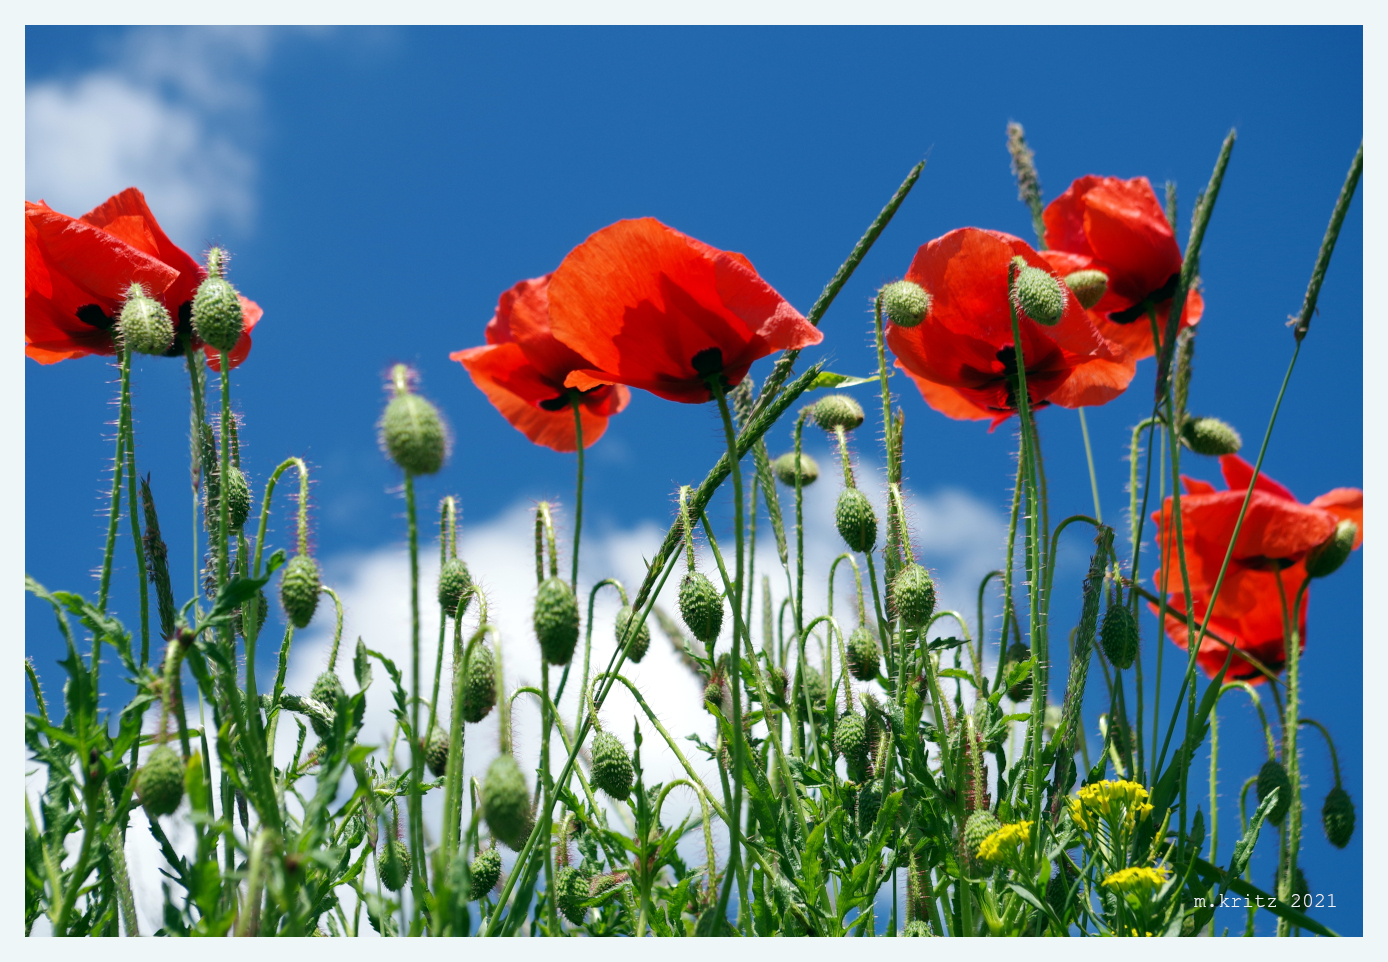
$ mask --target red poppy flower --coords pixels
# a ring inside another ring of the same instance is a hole
[[[130,283],[137,282],[168,309],[179,334],[190,336],[194,347],[205,349],[212,369],[219,370],[218,352],[207,349],[191,330],[191,303],[204,272],[195,260],[171,242],[156,221],[139,189],[129,188],[78,219],[54,211],[44,203],[25,202],[25,324],[26,354],[43,365],[91,354],[111,355],[117,353],[112,328]],[[229,357],[235,368],[251,351],[251,330],[264,314],[258,304],[241,297],[245,329]],[[177,339],[168,356],[182,354],[181,343]]]
[[[1154,355],[1151,328],[1146,312],[1148,302],[1155,307],[1160,331],[1165,329],[1167,314],[1182,264],[1182,255],[1173,231],[1148,180],[1144,176],[1128,180],[1090,175],[1077,180],[1044,211],[1046,251],[1042,255],[1061,276],[1083,269],[1097,269],[1109,276],[1105,296],[1091,309],[1101,334],[1122,345],[1137,360]],[[1198,290],[1189,291],[1182,314],[1182,328],[1197,323],[1203,312],[1203,300]]]
[[[476,384],[509,422],[534,442],[565,453],[577,449],[575,426],[569,398],[577,390],[564,385],[570,371],[591,368],[593,364],[555,339],[550,328],[548,289],[551,275],[523,281],[501,295],[495,314],[485,328],[486,346],[453,352],[449,358],[461,362]],[[625,386],[603,384],[577,394],[585,447],[590,446],[604,434],[608,418],[624,409],[630,397]]]
[[[649,218],[621,221],[595,233],[566,257],[549,282],[550,315],[554,337],[593,364],[568,374],[566,384],[584,391],[605,384],[622,384],[644,389],[667,400],[699,404],[711,398],[705,377],[720,371],[728,388],[740,383],[753,362],[775,351],[818,345],[823,336],[758,275],[742,254],[720,251]]]
[[[1016,350],[1013,337],[1009,291],[1009,265],[1013,257],[1022,256],[1029,265],[1047,270],[1047,264],[1026,242],[1005,233],[964,227],[920,247],[905,277],[931,293],[931,304],[925,319],[915,328],[889,324],[886,339],[897,359],[896,364],[912,377],[927,403],[950,418],[975,420],[991,418],[994,426],[1016,412]],[[1034,409],[1052,403],[1071,408],[1106,403],[1125,389],[1134,374],[1135,364],[1122,348],[1105,340],[1072,293],[1061,284],[1065,299],[1064,313],[1054,326],[1046,327],[1019,315],[1029,401]]]
[[[1299,503],[1289,490],[1262,474],[1254,484],[1254,490],[1208,630],[1277,671],[1285,662],[1285,633],[1277,581],[1280,577],[1288,606],[1293,606],[1305,576],[1305,554],[1331,536],[1340,520],[1353,520],[1360,528],[1354,547],[1362,545],[1363,494],[1359,489],[1337,488],[1306,505]],[[1252,475],[1252,466],[1235,454],[1221,457],[1221,466],[1228,490],[1222,491],[1205,482],[1183,477],[1186,493],[1182,499],[1182,530],[1196,626],[1202,623]],[[1162,510],[1153,514],[1161,558],[1170,571],[1157,570],[1153,577],[1160,592],[1164,578],[1169,580],[1167,633],[1181,649],[1187,648],[1186,603],[1173,541],[1172,498],[1167,498]],[[1216,675],[1225,662],[1228,646],[1206,635],[1196,659],[1209,676]],[[1227,677],[1258,680],[1262,673],[1236,654]],[[1304,649],[1307,599],[1304,595],[1296,616]]]

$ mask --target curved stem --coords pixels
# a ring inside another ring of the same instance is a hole
[[[576,594],[579,565],[579,555],[583,515],[584,465],[584,445],[581,410],[576,391],[570,391],[570,401],[574,416],[576,443],[577,473],[576,492],[575,523],[572,556],[571,586]]]
[[[1102,523],[1102,514],[1100,504],[1100,497],[1090,439],[1084,407],[1078,407],[1077,411],[1081,427],[1094,506],[1096,519]]]
[[[119,526],[121,494],[125,460],[124,453],[126,438],[127,403],[129,390],[129,357],[127,352],[122,354],[115,460],[108,516],[108,526],[98,591],[98,609],[104,613],[107,605],[115,544]]]

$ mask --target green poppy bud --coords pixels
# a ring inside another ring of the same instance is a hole
[[[1356,810],[1352,798],[1338,783],[1327,795],[1323,804],[1322,817],[1323,827],[1327,840],[1338,849],[1345,849],[1353,836],[1356,819]]]
[[[631,606],[623,606],[617,614],[615,624],[615,638],[619,645],[625,637],[627,660],[637,664],[643,659],[649,648],[651,638],[650,625],[643,621],[636,626],[637,614]]]
[[[1242,440],[1237,430],[1227,423],[1213,417],[1194,417],[1186,420],[1181,429],[1181,437],[1186,446],[1196,453],[1211,456],[1220,456],[1237,453],[1241,449]]]
[[[288,618],[296,628],[302,629],[307,627],[316,611],[321,585],[318,566],[313,558],[306,554],[298,554],[285,566],[280,585],[280,600]]]
[[[1340,568],[1352,552],[1358,533],[1358,525],[1349,519],[1340,520],[1330,538],[1308,551],[1305,563],[1306,572],[1310,577],[1319,578],[1327,576]]]
[[[344,841],[345,846],[349,851],[359,846],[365,837],[366,828],[364,819],[360,813],[352,817]]]
[[[391,838],[382,848],[377,861],[378,873],[381,884],[389,891],[396,892],[402,890],[409,878],[412,868],[410,851],[403,841]]]
[[[868,748],[868,739],[865,720],[861,715],[851,712],[844,712],[837,721],[834,734],[834,747],[836,752],[845,758],[848,768],[850,778],[856,781],[860,779],[867,760]]]
[[[903,280],[886,285],[881,291],[883,311],[893,323],[900,327],[909,328],[917,326],[921,323],[929,311],[931,300],[929,293],[921,286],[911,281]]]
[[[334,672],[324,671],[315,681],[309,696],[335,712],[346,699],[346,694],[340,679]],[[326,738],[329,731],[329,725],[324,721],[316,717],[310,716],[311,725],[320,739]]]
[[[873,779],[863,784],[858,792],[856,802],[856,814],[859,830],[865,837],[874,824],[881,809],[882,795],[882,783],[880,779]]]
[[[772,701],[779,705],[785,706],[787,689],[789,684],[789,678],[784,668],[773,665],[768,670],[766,678],[768,694]]]
[[[916,630],[924,629],[933,613],[936,601],[936,594],[933,580],[928,571],[918,564],[909,562],[898,574],[893,584],[893,599],[898,616],[906,627]]]
[[[268,601],[263,591],[258,591],[256,595],[254,631],[255,636],[259,637],[268,613]],[[239,628],[243,637],[249,635],[250,622],[248,618],[249,606],[244,604],[240,609],[240,621]]]
[[[449,617],[464,614],[470,605],[472,581],[467,565],[460,558],[449,558],[441,567],[438,580],[437,593],[438,601]],[[461,612],[457,610],[466,593],[468,597]]]
[[[494,848],[489,848],[478,855],[470,864],[471,881],[469,894],[471,900],[479,900],[493,889],[499,881],[502,867],[502,861],[499,851]]]
[[[437,473],[443,465],[447,452],[446,430],[437,408],[428,401],[414,394],[406,394],[392,398],[381,421],[381,436],[388,455],[402,469],[413,475],[427,475]]]
[[[970,815],[965,825],[963,837],[968,856],[972,859],[977,859],[979,847],[988,836],[1001,829],[1002,825],[995,815],[987,810],[979,810]]]
[[[462,718],[469,724],[479,724],[490,712],[496,703],[495,668],[491,649],[484,642],[475,648],[469,660],[463,686]]]
[[[1084,308],[1091,309],[1102,299],[1107,290],[1108,278],[1104,271],[1089,269],[1074,272],[1065,276],[1064,281]]]
[[[837,427],[847,431],[851,431],[861,426],[865,418],[863,409],[857,400],[846,394],[837,393],[828,395],[818,401],[812,408],[812,416],[815,422],[821,429],[833,432]]]
[[[435,725],[428,740],[425,754],[427,766],[432,774],[437,778],[443,778],[446,772],[450,745],[448,732],[442,728]]]
[[[184,792],[184,765],[179,756],[167,745],[160,745],[153,750],[139,769],[136,783],[142,804],[150,818],[172,814],[181,802]]]
[[[514,757],[504,753],[496,757],[489,767],[483,784],[481,802],[483,816],[493,837],[517,852],[523,848],[532,828],[532,812],[526,779]]]
[[[632,762],[622,742],[612,734],[602,731],[595,735],[592,745],[592,785],[600,789],[616,800],[623,801],[629,797],[634,777]]]
[[[706,646],[711,646],[717,639],[721,631],[724,612],[722,597],[707,576],[697,571],[688,571],[682,580],[679,591],[678,604],[682,620],[693,635]]]
[[[787,487],[794,488],[796,483],[796,471],[797,459],[793,451],[780,456],[772,462],[772,470],[778,480]],[[799,457],[799,478],[802,487],[807,487],[819,479],[820,469],[814,459],[803,452]]]
[[[231,531],[238,531],[243,528],[251,510],[251,493],[247,480],[239,468],[233,464],[228,466],[228,471],[225,482],[220,489],[221,496],[226,498],[228,513],[228,524]]]
[[[877,529],[877,519],[871,503],[863,493],[856,488],[846,488],[841,492],[836,506],[835,519],[837,530],[852,551],[866,553],[871,551],[875,545]]]
[[[589,880],[575,868],[566,866],[556,874],[554,881],[557,906],[568,920],[575,925],[580,925],[585,920],[587,908],[583,905],[589,897]]]
[[[173,343],[175,331],[173,323],[167,310],[158,301],[144,295],[142,286],[137,283],[131,283],[117,321],[117,329],[121,343],[128,349],[138,353],[153,355],[163,355]]]
[[[240,300],[236,290],[222,275],[225,261],[225,252],[219,248],[213,248],[208,257],[208,276],[198,287],[192,303],[192,322],[194,331],[203,342],[215,350],[229,352],[234,349],[242,333],[244,320]]]
[[[1105,655],[1116,668],[1123,670],[1130,669],[1135,659],[1139,644],[1139,636],[1138,627],[1129,609],[1118,600],[1114,600],[1106,610],[1101,629],[1101,645]]]
[[[805,703],[805,694],[808,690],[809,700],[816,711],[823,711],[827,703],[827,687],[823,675],[811,665],[802,670],[798,668],[795,679],[794,692],[798,708],[803,708]]]
[[[578,605],[572,590],[567,582],[557,577],[551,577],[542,583],[537,592],[533,616],[533,625],[544,659],[552,665],[563,665],[569,662],[577,643],[579,631],[579,612]]]
[[[1291,803],[1292,788],[1289,777],[1285,769],[1277,760],[1269,758],[1261,767],[1256,782],[1256,792],[1260,803],[1272,794],[1273,790],[1278,790],[1278,797],[1268,815],[1268,820],[1275,824],[1280,825],[1288,811]]]
[[[878,675],[881,653],[877,636],[865,626],[859,626],[850,634],[846,648],[848,667],[854,677],[863,681],[871,681]]]
[[[723,696],[723,687],[718,681],[710,681],[706,686],[703,693],[703,700],[706,705],[711,703],[712,705],[721,707]]]
[[[1044,326],[1054,326],[1064,313],[1065,295],[1060,283],[1050,272],[1031,266],[1025,266],[1020,269],[1016,277],[1015,286],[1016,304],[1027,317]]]

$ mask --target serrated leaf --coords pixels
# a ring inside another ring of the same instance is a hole
[[[372,671],[369,658],[369,653],[360,636],[357,642],[353,660],[353,670],[359,688],[364,691],[371,683],[372,677]]]

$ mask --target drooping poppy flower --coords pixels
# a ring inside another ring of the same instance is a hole
[[[26,355],[43,364],[94,354],[116,354],[113,326],[130,283],[139,282],[147,294],[160,300],[173,318],[178,337],[168,351],[168,356],[182,355],[182,337],[190,338],[193,346],[204,350],[214,371],[219,369],[218,352],[206,348],[191,328],[191,302],[204,273],[198,262],[168,239],[149,209],[142,192],[132,186],[78,219],[56,212],[42,202],[25,202],[25,325]],[[264,314],[258,304],[241,297],[245,329],[228,359],[235,368],[251,351],[251,330]]]
[[[1362,545],[1363,495],[1359,489],[1338,488],[1313,500],[1309,505],[1300,504],[1287,488],[1262,474],[1253,485],[1254,490],[1208,629],[1240,651],[1246,651],[1269,668],[1279,672],[1285,662],[1285,630],[1277,580],[1281,579],[1289,615],[1295,617],[1304,650],[1307,600],[1303,595],[1299,610],[1291,612],[1306,574],[1306,554],[1332,536],[1340,520],[1353,520],[1360,529],[1353,547]],[[1220,464],[1228,490],[1220,491],[1207,482],[1183,477],[1182,532],[1193,603],[1191,610],[1198,630],[1210,609],[1210,599],[1252,477],[1252,466],[1237,455],[1225,455]],[[1161,510],[1151,515],[1157,526],[1156,538],[1162,565],[1153,576],[1159,592],[1167,581],[1168,598],[1167,635],[1184,650],[1189,642],[1185,617],[1187,604],[1174,544],[1173,499],[1168,497]],[[1228,646],[1207,633],[1196,659],[1208,675],[1215,676],[1226,661]],[[1263,674],[1236,651],[1226,677],[1259,680]]]
[[[1100,332],[1110,340],[1122,344],[1136,361],[1154,355],[1150,322],[1146,312],[1149,304],[1155,309],[1159,330],[1163,332],[1183,259],[1174,233],[1147,178],[1122,179],[1089,175],[1077,180],[1044,211],[1046,251],[1042,255],[1062,277],[1079,270],[1101,270],[1108,276],[1107,288],[1101,300],[1090,308]],[[1182,314],[1181,327],[1195,325],[1203,314],[1203,298],[1198,290],[1189,291]]]
[[[962,227],[920,247],[905,277],[930,293],[930,308],[921,322],[912,328],[889,323],[885,339],[897,358],[896,365],[910,375],[929,405],[951,418],[971,420],[992,419],[994,427],[1017,411],[1017,367],[1009,290],[1009,264],[1020,255],[1030,266],[1049,271],[1047,263],[1026,242],[1005,233]],[[1028,396],[1033,409],[1053,403],[1072,408],[1102,404],[1122,393],[1134,375],[1135,365],[1124,349],[1104,339],[1071,291],[1062,284],[1064,311],[1054,326],[1044,326],[1019,314]]]
[[[522,281],[500,296],[495,314],[485,328],[486,346],[453,352],[449,358],[460,362],[495,407],[532,442],[563,452],[575,451],[577,443],[571,396],[578,399],[585,448],[597,441],[605,431],[609,418],[622,410],[629,401],[629,389],[620,385],[599,385],[584,391],[564,386],[570,371],[591,368],[593,364],[555,339],[550,328],[548,288],[552,274],[539,278]]]
[[[720,372],[727,388],[740,383],[753,362],[776,351],[820,344],[823,335],[757,274],[742,254],[720,251],[650,218],[620,221],[593,234],[565,258],[549,283],[550,316],[554,337],[593,364],[568,374],[566,384],[584,391],[605,384],[622,384],[647,390],[667,400],[699,404],[711,398],[706,378]]]

